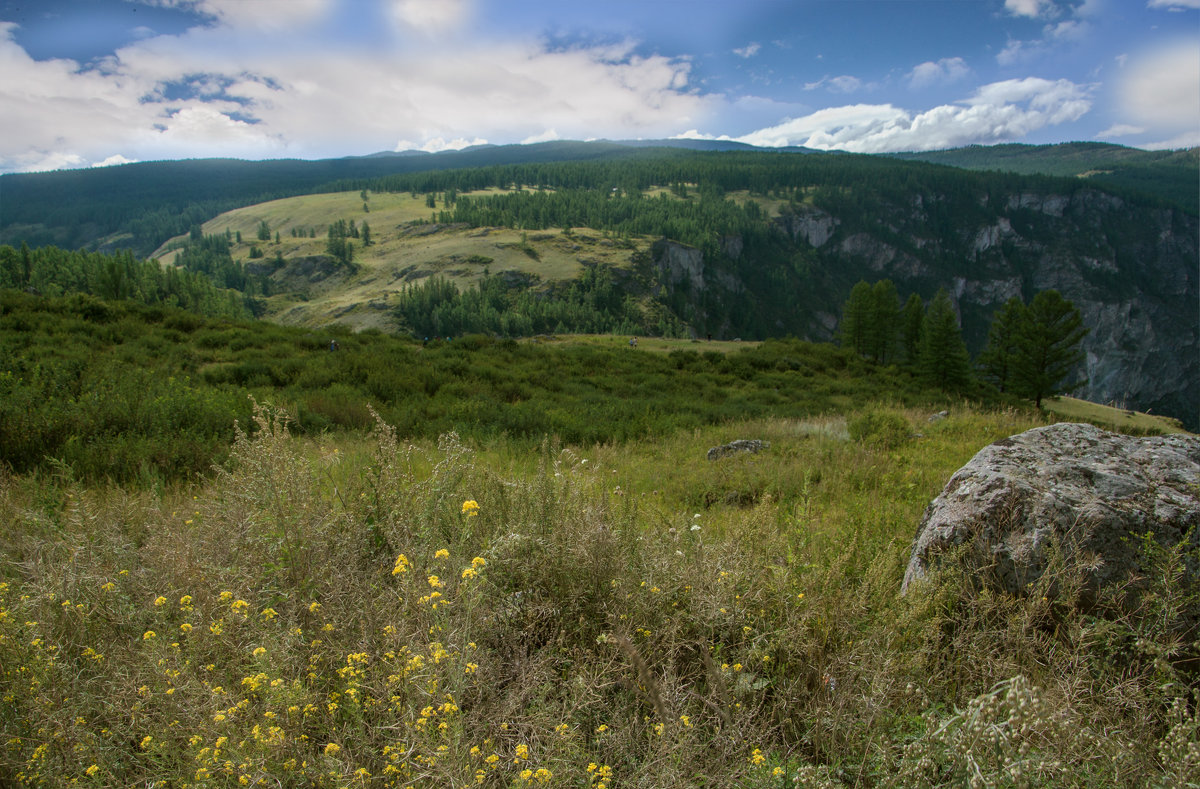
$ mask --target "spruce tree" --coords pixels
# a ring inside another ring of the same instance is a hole
[[[923,301],[917,293],[911,293],[904,306],[901,315],[901,338],[905,353],[905,361],[910,365],[915,365],[919,356],[921,333],[921,329],[924,318],[925,309]]]
[[[1017,339],[1021,326],[1026,319],[1026,307],[1018,297],[1012,297],[1001,309],[995,312],[989,329],[987,344],[978,357],[978,366],[985,379],[996,385],[1002,393],[1012,389],[1014,360],[1018,352]]]
[[[921,331],[921,343],[919,355],[919,368],[924,378],[946,391],[960,390],[969,383],[971,378],[970,359],[958,324],[958,320],[949,296],[945,289],[939,289],[926,312]]]
[[[876,282],[871,288],[871,299],[870,326],[868,334],[869,353],[874,360],[882,364],[886,364],[895,345],[900,312],[899,297],[895,286],[889,278]]]
[[[1071,391],[1087,382],[1086,378],[1068,383],[1063,381],[1085,356],[1079,345],[1090,330],[1082,325],[1082,319],[1078,309],[1055,290],[1047,290],[1038,293],[1026,310],[1015,339],[1016,350],[1011,368],[1014,390],[1033,400],[1039,409],[1044,397]]]
[[[861,279],[852,289],[849,298],[843,306],[843,315],[839,331],[842,346],[853,349],[856,353],[863,354],[867,353],[871,326],[872,300],[872,287]]]

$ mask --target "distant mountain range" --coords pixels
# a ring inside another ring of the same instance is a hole
[[[733,141],[680,139],[610,141],[556,141],[524,145],[485,145],[445,152],[401,151],[312,161],[289,159],[256,161],[213,159],[143,162],[110,167],[0,176],[0,243],[99,249],[131,248],[138,254],[147,254],[165,240],[230,209],[287,196],[344,188],[347,183],[393,174],[542,162],[587,161],[644,156],[682,155],[698,151],[818,154],[809,148],[765,149]],[[1058,145],[1003,145],[890,155],[895,159],[924,161],[967,169],[1084,177],[1104,186],[1160,198],[1194,214],[1200,211],[1197,179],[1200,168],[1200,149],[1153,152],[1102,143],[1069,143]]]

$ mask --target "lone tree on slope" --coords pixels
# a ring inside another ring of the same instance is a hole
[[[1039,409],[1044,397],[1071,391],[1086,383],[1086,378],[1066,384],[1064,380],[1084,357],[1079,343],[1091,330],[1083,326],[1079,310],[1055,290],[1047,290],[1038,293],[1024,313],[1024,319],[1019,322],[1014,344],[1015,349],[1010,370],[1015,392],[1034,400]]]

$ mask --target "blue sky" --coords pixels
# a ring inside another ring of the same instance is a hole
[[[1200,0],[592,0],[0,0],[0,172],[80,167],[133,161],[216,156],[317,158],[409,149],[435,151],[487,142],[501,144],[559,139],[700,137],[862,152],[935,149],[973,144],[1099,140],[1152,149],[1200,146]]]

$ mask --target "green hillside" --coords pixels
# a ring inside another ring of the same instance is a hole
[[[173,308],[106,302],[80,294],[52,299],[0,289],[0,462],[21,473],[62,467],[80,479],[132,482],[183,478],[206,471],[225,457],[236,423],[248,430],[252,398],[288,409],[301,433],[372,427],[371,408],[407,438],[431,438],[452,430],[475,441],[506,439],[535,444],[548,434],[574,444],[599,444],[760,417],[802,418],[876,399],[933,408],[949,399],[898,369],[876,369],[853,354],[834,347],[791,340],[762,343],[676,343],[633,349],[620,339],[577,344],[540,340],[518,342],[471,335],[426,343],[335,327],[315,331],[263,323],[208,319]]]
[[[1195,215],[1200,209],[1200,149],[1148,151],[1105,143],[1072,142],[1050,145],[1008,144],[989,146],[972,146],[947,150],[892,154],[897,158],[913,161],[923,161],[982,171],[994,170],[1025,174],[1038,174],[1086,178],[1109,187],[1132,190],[1166,199],[1179,205]]]

